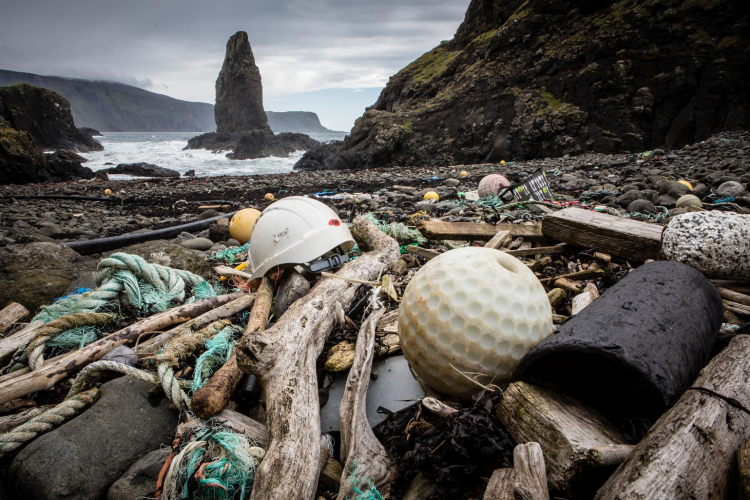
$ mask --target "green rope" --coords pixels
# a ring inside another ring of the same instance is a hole
[[[383,500],[382,496],[378,491],[371,478],[367,477],[362,478],[358,477],[358,465],[356,460],[352,460],[352,468],[347,467],[349,474],[350,472],[349,479],[352,490],[357,496],[353,499],[349,499],[347,496],[347,500]],[[363,485],[363,489],[359,488]]]
[[[413,243],[422,244],[427,242],[427,240],[418,230],[408,228],[404,223],[386,223],[375,218],[373,214],[369,213],[361,217],[375,224],[381,231],[397,240],[399,244],[406,244]]]
[[[185,302],[186,287],[194,288],[202,285],[204,294],[209,290],[214,290],[209,286],[206,290],[204,278],[192,273],[148,262],[140,256],[121,253],[115,253],[99,263],[96,273],[97,290],[70,296],[57,301],[53,304],[42,307],[42,311],[32,320],[47,322],[70,314],[84,312],[95,312],[107,305],[124,303],[131,304],[141,310],[148,312],[160,312],[172,307],[174,302]]]
[[[220,250],[211,255],[209,259],[223,261],[231,265],[235,263],[235,260],[237,256],[248,251],[249,247],[249,243],[238,247],[234,247],[228,248],[224,250]]]
[[[213,372],[228,361],[231,355],[234,344],[234,340],[235,334],[239,332],[239,328],[232,326],[223,329],[214,337],[205,341],[206,351],[198,357],[195,366],[195,374],[193,380],[193,390],[195,391],[203,387],[210,377]]]

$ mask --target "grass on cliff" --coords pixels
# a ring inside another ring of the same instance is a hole
[[[414,80],[421,82],[427,82],[442,75],[458,54],[458,52],[448,52],[444,46],[439,46],[434,49],[424,54],[405,68],[404,73],[411,75]]]

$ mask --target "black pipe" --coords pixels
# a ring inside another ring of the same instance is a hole
[[[0,198],[15,199],[56,199],[65,200],[88,201],[118,202],[122,200],[117,198],[107,197],[108,198],[100,197],[77,196],[69,195],[11,195],[9,196],[0,196]]]
[[[581,400],[616,422],[621,418],[643,417],[655,420],[665,411],[682,388],[690,386],[708,361],[722,321],[723,309],[721,298],[711,282],[694,268],[675,262],[661,261],[644,265],[629,274],[561,327],[558,333],[550,335],[526,353],[514,371],[513,378],[543,385]]]
[[[128,234],[91,240],[77,241],[62,243],[82,255],[87,255],[104,252],[147,241],[172,238],[183,232],[190,232],[208,228],[212,222],[222,218],[230,218],[237,212],[232,212],[203,220],[142,233]]]

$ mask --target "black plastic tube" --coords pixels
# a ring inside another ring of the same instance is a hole
[[[231,212],[203,220],[171,227],[151,231],[142,233],[128,234],[117,236],[91,240],[67,242],[62,244],[71,248],[81,255],[87,255],[104,252],[147,241],[172,238],[183,232],[190,232],[208,228],[212,222],[222,218],[230,218],[237,212]]]
[[[114,202],[120,202],[121,200],[117,198],[107,197],[91,197],[85,196],[63,195],[12,195],[8,196],[0,196],[0,198],[7,199],[41,199],[39,200],[48,199],[72,200],[81,201],[91,201]]]

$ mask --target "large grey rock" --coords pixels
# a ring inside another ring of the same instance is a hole
[[[716,190],[716,194],[720,197],[724,198],[729,197],[733,197],[737,198],[742,196],[745,194],[745,190],[743,186],[739,182],[733,181],[729,181],[721,184]]]
[[[376,412],[381,405],[394,413],[414,404],[425,396],[424,390],[412,374],[405,356],[392,356],[383,361],[375,360],[372,367],[372,373],[376,378],[370,379],[366,400],[366,411],[368,422],[372,428],[384,421],[388,415]],[[339,412],[348,373],[339,373],[333,384],[329,389],[329,396],[327,402],[321,409],[321,429],[322,433],[340,431],[340,417]]]
[[[212,269],[205,259],[198,256],[183,246],[164,240],[155,240],[122,248],[116,251],[126,253],[135,254],[144,258],[149,262],[153,261],[152,255],[161,253],[168,257],[168,266],[173,268],[186,270],[203,277],[207,279],[211,277],[212,273]],[[111,252],[105,255],[110,255],[115,252]],[[209,247],[214,243],[210,243]]]
[[[675,216],[664,230],[662,240],[663,251],[668,259],[690,265],[709,277],[739,280],[750,280],[750,227],[750,216],[712,211],[714,212],[695,212]]]
[[[174,170],[152,164],[141,162],[142,163],[118,164],[116,167],[100,170],[100,172],[104,172],[108,174],[121,174],[145,177],[161,177],[176,178],[180,177],[180,173]]]
[[[114,483],[110,488],[107,494],[107,500],[134,500],[142,498],[153,498],[156,488],[156,483],[161,469],[170,454],[170,449],[158,449],[146,455],[134,463],[123,476]]]
[[[0,249],[0,310],[12,301],[20,303],[33,313],[42,305],[49,304],[53,299],[64,295],[70,284],[84,272],[79,266],[85,261],[72,249],[57,243],[40,242],[21,245],[11,245]]]
[[[148,393],[152,385],[126,377],[122,377],[103,385],[99,402],[78,417],[32,442],[15,457],[8,471],[9,482],[21,496],[29,500],[99,500],[113,483],[139,458],[162,445],[170,445],[178,420],[177,412],[169,408],[169,401],[164,398],[156,399]]]

